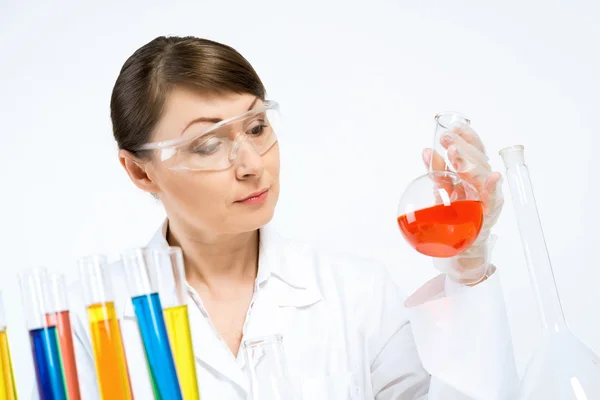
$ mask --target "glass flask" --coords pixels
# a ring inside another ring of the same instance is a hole
[[[506,172],[531,281],[536,295],[542,327],[542,338],[527,367],[520,387],[519,400],[538,400],[557,399],[564,400],[585,400],[600,399],[600,358],[568,329],[563,313],[536,205],[528,169],[524,161],[524,146],[512,146],[499,151],[506,166]]]
[[[431,159],[428,173],[418,177],[409,184],[402,196],[398,205],[397,221],[402,234],[411,246],[424,255],[439,258],[447,258],[455,256],[466,250],[477,239],[483,224],[483,206],[478,192],[474,186],[460,177],[448,157],[449,142],[445,138],[445,134],[452,130],[455,124],[469,125],[470,121],[465,117],[455,112],[445,112],[435,116],[436,125]]]
[[[302,400],[301,396],[295,388],[291,380],[288,371],[283,350],[282,335],[273,335],[265,337],[244,341],[242,347],[245,359],[247,374],[249,378],[251,386],[250,394],[247,400]]]

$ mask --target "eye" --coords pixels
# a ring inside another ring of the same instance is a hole
[[[264,120],[255,120],[257,121],[253,121],[253,123],[246,132],[247,135],[255,136],[259,136],[260,135],[264,132],[265,128],[268,128],[268,125],[266,125]]]
[[[192,147],[192,153],[204,156],[210,155],[215,153],[219,148],[222,142],[218,139],[213,137],[206,140],[196,146]]]

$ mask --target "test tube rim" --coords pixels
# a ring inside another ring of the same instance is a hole
[[[88,264],[84,264],[84,262],[89,262],[87,261],[93,260],[97,262],[91,263],[90,264],[100,266],[108,265],[107,258],[104,254],[91,254],[93,255],[89,255],[79,258],[77,261],[79,268],[83,268],[87,266]]]
[[[46,319],[48,296],[46,287],[49,273],[47,268],[42,266],[36,266],[23,269],[18,274],[18,278],[21,295],[22,306],[24,307],[26,325],[28,330],[37,329],[43,329],[49,327]],[[32,293],[28,290],[26,294],[24,289],[37,289]],[[32,288],[25,288],[24,284],[28,286],[32,285]],[[28,282],[31,278],[34,282]],[[36,297],[32,301],[32,296]],[[37,296],[33,294],[37,292]]]
[[[157,283],[151,274],[150,267],[148,260],[148,256],[147,247],[133,247],[124,250],[120,253],[120,257],[122,269],[124,276],[127,289],[131,298],[150,295],[158,292]],[[140,257],[143,262],[143,266],[138,264]]]
[[[149,245],[143,249],[147,250],[145,251],[152,252],[162,252],[166,251],[170,254],[174,253],[181,254],[182,254],[182,250],[181,247],[177,246],[169,246],[153,245]]]
[[[516,151],[520,151],[520,152],[524,151],[524,146],[522,145],[514,145],[503,148],[499,151],[499,155],[502,157],[506,154],[510,152]]]
[[[83,285],[83,289],[87,289],[86,288],[91,269],[98,272],[101,279],[101,291],[98,293],[84,293],[84,302],[87,306],[115,301],[112,284],[106,272],[106,269],[108,265],[108,258],[103,254],[94,254],[79,258],[77,261],[80,283]],[[95,298],[96,295],[98,299]]]
[[[65,274],[58,272],[49,271],[47,277],[47,287],[48,287],[46,295],[47,297],[46,301],[48,302],[48,311],[53,313],[57,312],[68,311],[69,309],[67,291],[66,278]],[[54,283],[55,279],[59,282],[58,286],[62,287],[62,291],[57,289],[56,294],[54,291]],[[62,297],[64,297],[64,306],[62,301],[58,301]]]
[[[175,291],[175,302],[170,301],[171,297],[163,298],[165,308],[169,308],[178,306],[187,305],[187,281],[182,247],[177,246],[148,245],[144,250],[149,262],[148,266],[149,270],[150,279],[157,279],[157,269],[165,266],[157,263],[162,257],[168,257],[170,264],[169,272],[170,272]],[[155,289],[162,295],[164,288],[163,281],[152,283]],[[166,306],[168,303],[173,305]]]

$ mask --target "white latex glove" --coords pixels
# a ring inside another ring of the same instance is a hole
[[[485,278],[490,266],[491,252],[496,239],[496,235],[490,235],[491,229],[497,221],[501,212],[504,201],[500,184],[501,174],[492,170],[482,142],[479,136],[469,125],[461,124],[454,124],[449,128],[448,132],[441,137],[441,145],[447,149],[449,159],[455,169],[462,178],[473,185],[479,193],[484,207],[484,219],[481,231],[475,242],[464,252],[454,257],[448,258],[434,258],[434,266],[441,271],[447,273],[450,278],[457,282],[468,284],[476,284]],[[445,170],[445,163],[442,157],[430,149],[424,149],[423,154],[423,160],[428,168],[432,153],[434,154],[433,170]]]

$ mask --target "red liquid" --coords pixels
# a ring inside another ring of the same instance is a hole
[[[409,213],[398,217],[399,227],[407,241],[419,252],[425,255],[438,258],[446,258],[455,256],[465,250],[475,241],[479,234],[483,223],[483,206],[480,201],[472,200],[462,200],[453,202],[447,206],[443,204]]]
[[[74,349],[72,332],[70,320],[69,311],[61,311],[63,312],[48,314],[46,316],[47,322],[49,326],[56,326],[64,372],[69,400],[80,400],[80,391],[77,372]]]

